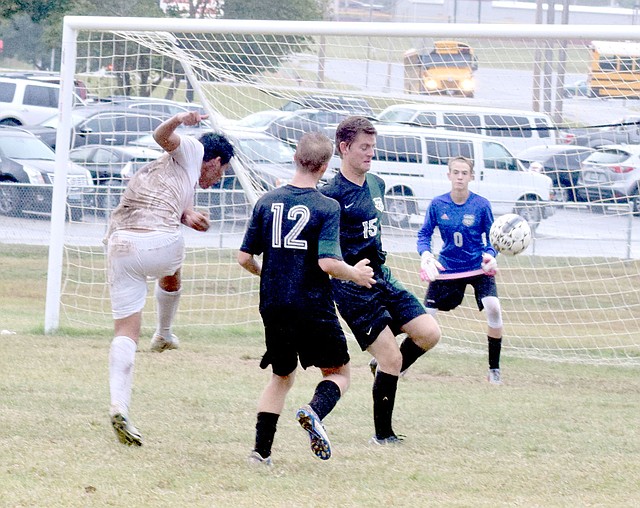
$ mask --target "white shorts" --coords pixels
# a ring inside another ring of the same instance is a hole
[[[171,233],[161,232],[150,232],[146,233],[127,231],[116,231],[110,236],[107,247],[107,274],[111,297],[113,319],[122,319],[143,310],[148,290],[148,279],[173,275],[181,267],[185,257],[184,246],[184,240],[180,232]]]

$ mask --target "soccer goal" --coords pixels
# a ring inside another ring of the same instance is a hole
[[[239,150],[232,171],[218,187],[197,191],[195,206],[210,213],[212,228],[204,234],[186,230],[187,258],[183,270],[183,292],[176,330],[218,328],[259,334],[258,281],[237,266],[236,256],[253,203],[264,190],[286,183],[292,173],[291,150],[303,130],[322,130],[331,136],[339,119],[351,114],[386,118],[379,126],[378,150],[371,168],[387,181],[383,235],[388,262],[404,285],[422,299],[427,288],[420,282],[416,237],[430,199],[446,191],[446,160],[459,153],[477,159],[475,190],[491,199],[495,216],[516,212],[528,219],[535,233],[528,249],[517,257],[499,256],[498,286],[504,313],[506,355],[595,364],[640,365],[640,215],[637,186],[624,195],[605,185],[610,176],[586,175],[562,153],[551,166],[531,147],[569,145],[585,133],[623,130],[640,117],[640,102],[632,97],[640,88],[640,58],[595,54],[593,41],[640,41],[640,33],[633,26],[518,25],[302,22],[81,17],[64,18],[61,81],[45,328],[49,334],[62,326],[112,328],[102,239],[109,215],[129,177],[144,160],[142,156],[121,167],[109,160],[105,166],[111,177],[98,176],[99,162],[82,149],[88,143],[114,144],[117,136],[95,137],[107,121],[117,133],[114,111],[136,111],[139,116],[162,119],[178,108],[200,108],[209,114],[208,124],[201,127],[227,133]],[[486,322],[469,293],[463,307],[437,316],[444,333],[440,348],[482,354],[486,352]],[[73,181],[66,179],[68,160],[89,168],[96,182],[68,212]],[[70,103],[74,79],[84,82],[94,106],[106,116],[81,120]],[[597,65],[599,84],[605,57],[616,64],[606,88],[619,90],[616,99],[588,87]],[[125,146],[154,150],[153,141],[143,136],[121,142]],[[152,297],[143,322],[149,328],[154,322]],[[340,167],[336,157],[326,177]]]

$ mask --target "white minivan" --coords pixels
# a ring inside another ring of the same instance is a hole
[[[532,228],[536,228],[542,220],[552,215],[555,210],[550,202],[552,198],[552,180],[546,175],[526,170],[504,145],[487,136],[416,127],[377,124],[376,154],[371,165],[371,172],[383,178],[386,184],[385,207],[385,220],[389,225],[406,228],[410,223],[422,223],[431,198],[451,191],[451,184],[447,176],[449,159],[456,156],[462,156],[473,159],[475,176],[469,188],[490,201],[495,216],[511,213],[516,213],[526,218]],[[340,160],[336,155],[330,163],[331,170],[339,170]]]
[[[396,123],[414,126],[436,128],[446,130],[487,135],[502,143],[515,153],[531,146],[556,144],[556,127],[550,117],[543,113],[521,110],[457,105],[451,105],[420,103],[414,104],[398,104],[389,106],[378,115],[377,120],[384,123]]]

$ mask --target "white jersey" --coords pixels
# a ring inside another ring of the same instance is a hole
[[[179,228],[184,211],[192,206],[195,187],[200,176],[204,152],[204,146],[196,139],[189,136],[182,137],[178,147],[172,152],[164,154],[155,161],[148,164],[136,173],[129,183],[118,206],[112,213],[106,239],[117,230],[176,232]]]

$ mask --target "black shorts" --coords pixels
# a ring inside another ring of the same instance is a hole
[[[484,307],[482,303],[483,298],[489,296],[498,297],[495,277],[484,275],[474,275],[474,276],[457,279],[438,279],[430,283],[426,294],[424,303],[427,308],[434,308],[443,311],[453,310],[462,303],[465,293],[466,286],[470,285],[474,288],[475,299],[479,310],[482,311]]]
[[[385,327],[389,326],[394,334],[401,334],[401,327],[417,317],[426,313],[425,309],[418,299],[393,277],[389,269],[383,265],[381,274],[376,276],[376,283],[370,288],[366,288],[349,281],[344,281],[337,279],[332,279],[332,285],[334,292],[334,296],[339,312],[353,333],[360,347],[364,351],[374,342]]]
[[[266,351],[259,366],[264,370],[271,364],[273,373],[280,376],[286,376],[292,373],[296,368],[299,360],[301,366],[305,369],[310,366],[321,368],[336,368],[347,364],[350,360],[346,338],[338,320],[337,315],[334,308],[332,312],[327,312],[325,316],[312,318],[292,317],[291,312],[280,312],[271,314],[266,312],[262,314],[265,332]]]

